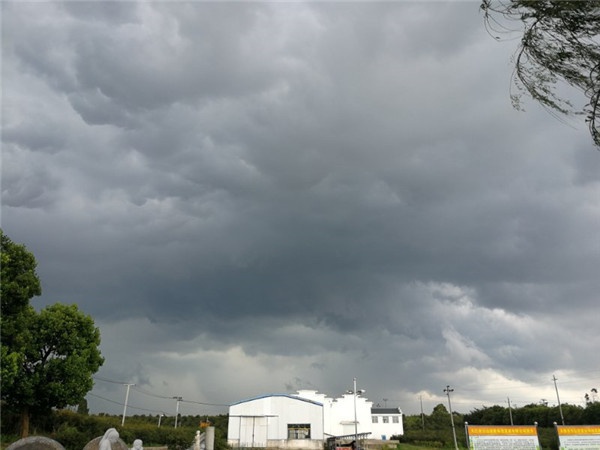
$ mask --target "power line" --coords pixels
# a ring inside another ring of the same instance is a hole
[[[182,400],[183,403],[190,403],[202,405],[213,406],[230,406],[230,404],[223,404],[211,403],[195,401],[187,400]]]
[[[135,390],[135,391],[145,395],[157,398],[166,399],[170,399],[173,397],[171,396],[164,396],[156,394],[146,391],[142,389],[137,386],[136,386],[132,389]]]
[[[87,395],[101,399],[110,403],[111,403],[115,404],[123,407],[124,403],[105,398],[96,394],[90,393],[87,394]],[[162,413],[162,411],[153,410],[145,408],[128,405],[128,408],[145,411],[157,413]]]
[[[126,385],[131,385],[131,389],[144,395],[156,398],[163,399],[172,399],[174,396],[169,396],[161,395],[150,392],[130,383],[126,383],[108,379],[96,376],[92,377],[97,380],[115,384]],[[185,403],[190,403],[208,406],[218,406],[227,407],[231,404],[225,404],[205,402],[189,400],[181,400]],[[119,404],[123,405],[122,403]]]
[[[126,382],[111,380],[97,376],[95,376],[91,377],[95,380],[97,380],[115,384],[119,384],[122,385],[127,384]]]

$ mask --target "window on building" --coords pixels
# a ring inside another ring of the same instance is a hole
[[[387,416],[383,416],[382,419],[382,423],[389,423],[389,417]]]
[[[310,424],[288,424],[288,439],[310,439]]]
[[[372,416],[372,423],[378,423],[378,416]]]
[[[395,423],[399,423],[399,417],[397,416],[393,416],[392,418],[392,422]]]

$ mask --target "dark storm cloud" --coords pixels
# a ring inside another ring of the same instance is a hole
[[[339,373],[356,375],[374,388],[371,395],[411,404],[419,392],[431,403],[440,402],[439,388],[457,377],[473,394],[463,393],[465,406],[494,400],[494,384],[537,392],[539,374],[563,369],[562,377],[590,369],[593,329],[592,312],[597,310],[599,160],[589,146],[585,130],[574,130],[535,108],[525,115],[512,110],[508,98],[511,48],[495,42],[484,30],[476,3],[236,3],[55,2],[36,4],[3,4],[3,227],[13,240],[24,242],[37,256],[45,294],[39,303],[76,302],[102,327],[105,378],[136,381],[159,392],[179,388],[190,398],[229,401],[268,391],[311,386],[333,395],[348,388]],[[225,395],[209,391],[226,380],[232,388]],[[579,329],[567,343],[555,330]]]

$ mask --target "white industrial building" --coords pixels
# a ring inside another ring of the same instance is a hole
[[[338,442],[347,443],[354,440],[355,433],[361,439],[387,440],[392,436],[403,434],[402,411],[398,408],[374,408],[372,403],[360,395],[346,394],[339,398],[333,399],[312,390],[302,390],[295,394],[270,394],[241,401],[231,405],[229,409],[228,444],[233,448],[245,447],[307,449],[322,449],[327,440],[338,438]]]

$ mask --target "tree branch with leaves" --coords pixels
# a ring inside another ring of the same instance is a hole
[[[511,93],[511,99],[516,109],[522,109],[522,96],[527,95],[555,114],[584,116],[594,144],[600,148],[600,112],[599,108],[600,90],[600,0],[482,0],[481,6],[488,31],[498,40],[502,39],[501,34],[515,33],[514,23],[518,23],[523,34],[514,57],[515,68],[513,74],[513,82],[517,89],[517,93]],[[571,101],[557,90],[557,85],[562,82],[582,92],[588,102],[581,108],[574,107]]]

